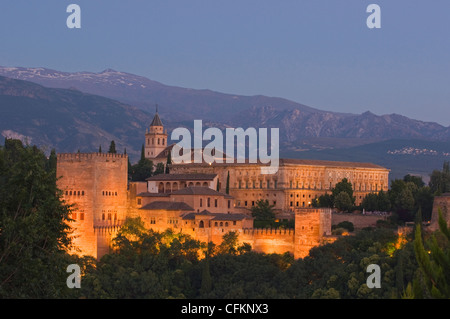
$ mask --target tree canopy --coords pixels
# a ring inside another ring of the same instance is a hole
[[[61,193],[56,187],[56,160],[53,150],[48,160],[42,151],[33,146],[23,146],[21,141],[6,139],[4,147],[0,147],[0,297],[11,298],[55,298],[70,297],[73,293],[66,285],[66,269],[68,265],[80,261],[76,257],[70,256],[67,252],[71,245],[68,222],[71,208],[63,203],[61,199]]]

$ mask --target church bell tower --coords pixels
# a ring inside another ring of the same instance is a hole
[[[167,146],[167,130],[164,131],[164,127],[158,114],[158,108],[156,105],[156,112],[154,117],[149,127],[146,131],[145,138],[145,158],[152,159],[156,158]]]

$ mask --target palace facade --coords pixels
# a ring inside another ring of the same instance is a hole
[[[128,217],[141,217],[147,227],[161,232],[168,228],[192,235],[195,239],[220,244],[223,235],[230,231],[238,232],[240,241],[249,243],[255,251],[270,253],[291,252],[296,259],[306,256],[312,247],[334,240],[331,234],[331,209],[312,209],[311,204],[315,197],[331,192],[333,187],[344,178],[352,183],[356,202],[360,203],[368,193],[388,190],[389,170],[380,166],[368,163],[341,162],[294,159],[280,159],[277,174],[261,174],[261,163],[228,163],[174,164],[170,166],[170,174],[162,174],[150,177],[144,182],[128,182],[128,157],[122,154],[78,153],[73,154],[58,154],[57,166],[58,186],[62,191],[66,202],[74,205],[71,225],[73,229],[74,243],[80,254],[99,258],[110,251],[112,239]],[[167,145],[167,134],[157,112],[145,136],[145,157],[156,163],[165,163],[173,145]],[[295,229],[287,230],[254,229],[250,210],[260,199],[269,201],[279,218],[295,220]]]

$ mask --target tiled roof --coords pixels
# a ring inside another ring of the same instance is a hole
[[[202,187],[190,186],[192,187],[188,187],[180,189],[171,193],[173,195],[204,195],[217,196],[232,197],[229,195],[224,193],[218,192],[208,187]]]
[[[216,174],[196,173],[193,173],[189,174],[160,174],[153,176],[150,177],[145,180],[150,181],[199,181],[197,180],[207,181],[205,180],[211,181],[218,175]]]
[[[142,197],[169,197],[170,194],[168,193],[153,193],[147,192],[143,192],[138,194],[135,196]]]
[[[193,211],[193,208],[187,204],[183,202],[160,201],[159,201],[155,201],[155,202],[150,203],[140,208],[142,210],[178,210]]]
[[[246,219],[250,219],[253,217],[250,217],[244,214],[238,214],[218,213],[212,213],[206,210],[199,213],[189,213],[183,216],[182,219],[185,220],[194,220],[196,215],[197,216],[215,216],[210,220],[221,221],[234,221]]]
[[[230,221],[248,219],[249,219],[253,218],[249,216],[244,214],[227,214],[221,213],[223,214],[216,214],[216,216],[211,220],[226,221]]]
[[[151,126],[163,126],[163,125],[158,114],[159,113],[156,113],[150,125]]]
[[[287,159],[279,158],[279,166],[290,165],[318,166],[334,167],[357,168],[387,169],[384,167],[371,163],[354,162],[336,161],[321,160],[299,159]],[[218,163],[214,162],[211,165],[219,167],[222,166],[238,166],[242,165],[261,166],[270,166],[272,163],[261,163],[258,159],[256,163],[251,162],[247,159],[245,159],[244,163],[237,163],[236,159],[231,163],[226,163],[226,160],[222,163]],[[210,164],[205,162],[201,163],[195,163],[191,163],[173,164],[175,166],[182,166],[202,167],[209,166]]]
[[[336,161],[320,160],[298,159],[280,159],[280,165],[287,164],[305,165],[312,166],[320,166],[337,167],[360,168],[365,168],[386,169],[383,167],[372,163],[352,162]]]

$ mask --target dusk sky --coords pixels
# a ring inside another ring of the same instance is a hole
[[[144,76],[168,85],[245,95],[262,95],[286,98],[315,108],[339,112],[362,113],[368,110],[378,115],[396,113],[420,120],[437,122],[446,126],[450,125],[450,0],[373,0],[369,1],[357,0],[226,0],[168,0],[150,1],[96,0],[46,1],[13,0],[0,3],[0,66],[44,67],[64,71],[82,71],[99,72],[108,68]],[[81,29],[68,29],[66,8],[71,2],[81,6]],[[366,8],[371,2],[381,6],[381,29],[368,29]]]

